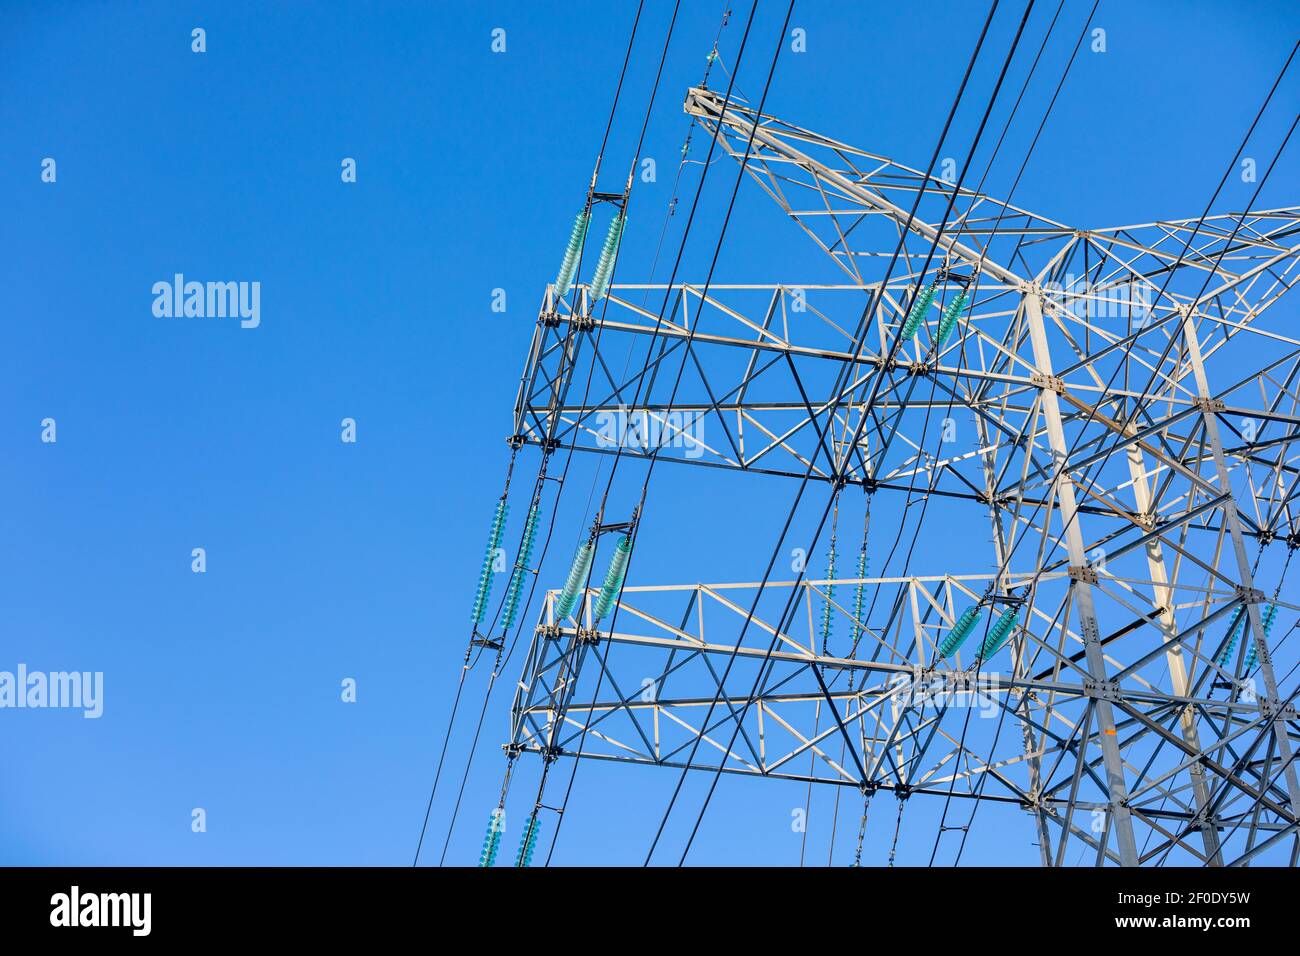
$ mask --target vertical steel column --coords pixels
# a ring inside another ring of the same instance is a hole
[[[1194,320],[1190,308],[1182,307],[1184,340],[1193,371],[1205,429],[1212,451],[1220,490],[1228,496],[1223,505],[1224,522],[1229,531],[1238,566],[1241,587],[1254,590],[1254,582],[1228,474],[1225,457]],[[1265,687],[1265,694],[1255,696],[1263,719],[1271,718],[1281,704],[1271,661],[1271,654],[1265,642],[1258,602],[1248,601],[1246,605],[1249,624],[1258,653],[1258,665]],[[1283,762],[1292,816],[1300,816],[1300,787],[1292,757],[1292,749],[1285,723],[1273,730],[1279,760]],[[1260,776],[1266,777],[1267,769]]]
[[[1159,537],[1152,538],[1145,547],[1152,583],[1153,601],[1160,610],[1159,619],[1165,642],[1171,642],[1178,632],[1173,611],[1173,593]],[[1140,515],[1153,521],[1156,517],[1141,448],[1136,443],[1129,446],[1127,455],[1136,506]],[[1183,696],[1190,695],[1190,686],[1181,646],[1173,644],[1166,653],[1173,694]],[[1210,793],[1203,764],[1195,760],[1189,768],[1195,804],[1199,813],[1204,813],[1210,802]],[[1201,826],[1209,865],[1219,866],[1223,864],[1217,826],[1212,819],[1203,819]],[[1194,709],[1189,705],[1180,712],[1180,728],[1185,742],[1198,753],[1202,752]]]
[[[1042,315],[1041,289],[1036,283],[1025,290],[1022,301],[1029,328],[1035,366],[1048,381],[1040,385],[1040,399],[1051,450],[1060,471],[1054,490],[1063,526],[1068,556],[1072,567],[1086,567],[1086,555],[1079,523],[1074,487],[1067,466],[1068,451],[1057,394],[1050,382],[1054,371]],[[1124,866],[1137,866],[1138,858],[1121,755],[1118,745],[1112,706],[1102,695],[1094,699],[1098,729],[1109,794],[1108,800],[1120,859]],[[1091,586],[1086,580],[1075,580],[1073,586],[1089,672],[1095,681],[1103,683],[1107,680]]]

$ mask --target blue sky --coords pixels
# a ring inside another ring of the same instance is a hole
[[[484,535],[504,474],[512,403],[537,311],[591,172],[634,11],[634,4],[9,3],[0,10],[0,176],[8,203],[0,230],[0,278],[8,298],[0,335],[0,538],[0,667],[104,672],[104,716],[92,721],[73,711],[0,711],[6,757],[0,796],[0,864],[407,864],[413,852],[462,652]],[[1300,8],[1283,2],[1103,2],[1094,23],[1107,29],[1107,53],[1080,56],[1015,201],[1081,227],[1199,214],[1300,28]],[[801,2],[790,21],[807,32],[807,53],[781,55],[767,111],[923,168],[986,9],[982,5]],[[778,526],[736,519],[760,495],[779,499],[782,487],[665,466],[657,471],[648,509],[655,529],[637,560],[637,583],[757,578]],[[684,4],[643,153],[658,160],[658,182],[636,184],[619,277],[646,279],[685,131],[682,96],[700,78],[724,3]],[[584,764],[555,860],[564,863],[639,863],[676,774]],[[693,863],[796,864],[800,840],[789,828],[803,788],[725,781],[692,853]],[[832,280],[833,270],[750,182],[744,185],[716,279],[794,283]],[[154,317],[151,286],[173,276],[261,282],[261,323]],[[631,159],[671,4],[649,1],[600,185],[619,190]],[[447,860],[472,863],[500,782],[508,700],[492,703]],[[991,811],[973,831],[964,862],[1035,862],[1026,815]],[[735,167],[719,165],[678,277],[702,282]],[[740,85],[756,99],[785,6],[763,4]],[[1055,79],[1090,4],[1068,0],[1044,75]],[[900,862],[926,862],[935,820],[922,809],[903,827]],[[562,577],[583,509],[570,501],[542,578]],[[428,838],[440,852],[455,789],[442,786]],[[809,844],[824,859],[830,803],[814,804]],[[1261,204],[1293,202],[1294,155]],[[1003,51],[1021,7],[1005,4],[990,43]],[[1290,116],[1280,108],[1261,124],[1258,143],[1275,144]],[[737,4],[721,48],[731,63],[747,5]],[[1218,211],[1240,208],[1252,187],[1231,180]],[[981,62],[973,95],[983,103],[998,51]],[[447,762],[458,778],[468,742],[464,721]],[[1036,10],[1027,42],[1035,49],[1055,4]],[[1003,149],[1019,158],[1032,126],[1022,122]],[[867,843],[870,862],[882,862],[888,845],[880,828]],[[1026,115],[1040,116],[1050,85],[1036,82]],[[995,166],[988,191],[1007,187],[1014,165]],[[960,116],[954,140],[966,143],[978,113]],[[586,490],[595,462],[577,458],[577,487]],[[1293,112],[1300,86],[1294,74],[1280,94]],[[56,419],[58,443],[40,441],[44,418]],[[357,703],[340,701],[342,679],[357,681]],[[357,182],[340,182],[343,158],[356,159]],[[356,420],[357,442],[340,441],[342,419]],[[195,547],[206,549],[207,573],[190,571]],[[207,832],[191,832],[192,809],[206,810]],[[41,181],[43,158],[56,159],[57,182]],[[191,52],[193,28],[206,30],[206,53]],[[493,29],[506,30],[506,53],[491,52]],[[507,311],[491,311],[493,289],[506,289]]]

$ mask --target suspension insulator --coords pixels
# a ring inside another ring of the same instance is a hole
[[[918,296],[909,312],[902,329],[901,335],[904,340],[912,338],[915,334],[937,296],[937,287],[935,283],[930,283]]]
[[[939,657],[947,658],[958,650],[971,633],[982,615],[980,609],[978,605],[969,608],[958,618],[952,629],[940,644],[939,651]]]
[[[824,654],[828,646],[833,624],[834,610],[833,600],[835,589],[834,580],[836,572],[836,548],[833,539],[828,548],[827,563],[827,576],[828,582],[825,592],[825,600],[822,615],[822,644]]]
[[[1229,667],[1231,656],[1235,648],[1244,618],[1244,607],[1239,606],[1233,616],[1231,623],[1227,642],[1217,659],[1219,667]]]
[[[581,546],[575,556],[568,577],[555,605],[555,618],[561,620],[572,612],[582,591],[591,567],[594,554],[594,545],[589,542]]]
[[[483,620],[491,587],[497,551],[501,541],[509,508],[507,501],[503,498],[498,502],[491,526],[472,613],[473,624],[477,626]]]
[[[943,347],[955,327],[960,316],[964,312],[969,299],[968,291],[963,290],[958,295],[944,310],[937,333],[938,346]]]
[[[1013,632],[1018,620],[1019,609],[1014,607],[1006,609],[993,625],[983,641],[980,651],[981,660],[987,660],[1000,649]]]
[[[492,815],[481,851],[478,867],[494,867],[498,852],[502,831],[501,821],[503,812],[498,808]]]
[[[857,643],[865,630],[861,622],[864,605],[865,591],[865,585],[859,581],[855,589],[854,612],[853,643]],[[868,564],[868,560],[865,549],[859,555],[857,570],[857,577],[861,579],[865,577]]]
[[[530,867],[536,846],[537,837],[540,826],[540,822],[535,812],[530,818],[521,839],[516,861],[516,867]]]
[[[611,560],[600,592],[593,607],[593,620],[598,622],[605,617],[614,606],[622,586],[630,556],[631,546],[630,536],[624,534],[618,542]]]
[[[557,297],[563,298],[570,290],[591,218],[590,212],[585,209],[576,217],[555,284]]]
[[[625,222],[625,216],[621,212],[612,220],[598,260],[591,286],[591,297],[593,302],[599,301],[607,294],[613,269]]]
[[[1262,620],[1262,629],[1264,637],[1268,636],[1276,616],[1277,608],[1276,604],[1270,604]],[[1256,642],[1252,641],[1246,655],[1244,666],[1244,672],[1249,673],[1254,667],[1258,659]]]
[[[514,568],[503,612],[503,628],[508,631],[512,626],[517,612],[525,575],[530,564],[539,516],[539,506],[535,504],[529,509],[518,559]]]

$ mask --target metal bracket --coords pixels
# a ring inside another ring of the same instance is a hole
[[[1065,387],[1063,380],[1056,376],[1047,375],[1042,373],[1033,373],[1031,376],[1031,383],[1035,386],[1053,391],[1059,394],[1064,393]]]
[[[975,276],[973,275],[964,275],[953,272],[948,269],[941,269],[936,276],[936,280],[940,282],[951,282],[958,285],[964,289],[968,289]]]
[[[1094,568],[1086,566],[1070,566],[1068,569],[1068,576],[1075,581],[1096,585],[1099,581],[1098,574]]]
[[[1084,678],[1083,687],[1086,696],[1113,702],[1119,700],[1119,684],[1109,681],[1100,681]]]
[[[1249,604],[1263,604],[1267,599],[1265,593],[1256,588],[1238,585],[1235,590],[1238,598],[1244,603]]]
[[[1194,404],[1204,412],[1211,413],[1220,413],[1225,411],[1226,407],[1225,403],[1219,399],[1203,397],[1198,397],[1194,400]]]

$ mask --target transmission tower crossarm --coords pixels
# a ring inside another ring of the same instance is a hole
[[[756,116],[753,112],[731,105],[724,109],[712,91],[694,88],[689,91],[685,106],[686,112],[699,118],[707,125],[725,126],[748,138],[752,130],[754,142],[762,144],[778,160],[805,170],[819,182],[830,184],[834,190],[862,206],[864,212],[883,215],[936,246],[936,254],[941,258],[946,255],[1014,286],[1023,285],[1026,278],[959,240],[960,231],[946,231],[927,222],[888,200],[880,191],[871,189],[842,172],[820,162],[793,146],[790,140],[813,138],[838,150],[848,148],[801,130],[781,134],[761,122],[773,118]],[[950,195],[954,187],[942,180],[926,180],[923,173],[905,168],[879,157],[871,157],[886,165],[917,179],[916,188]],[[1046,224],[1046,229],[1068,235],[1073,231],[1056,224]],[[798,219],[798,215],[780,196],[769,189],[792,217]],[[760,152],[755,156],[761,166],[765,164],[766,154]],[[860,282],[861,278],[855,268],[845,270]],[[959,195],[982,199],[972,192],[962,190]],[[751,167],[750,172],[756,179],[761,174]],[[1014,210],[1017,215],[1030,216],[1022,210]]]

